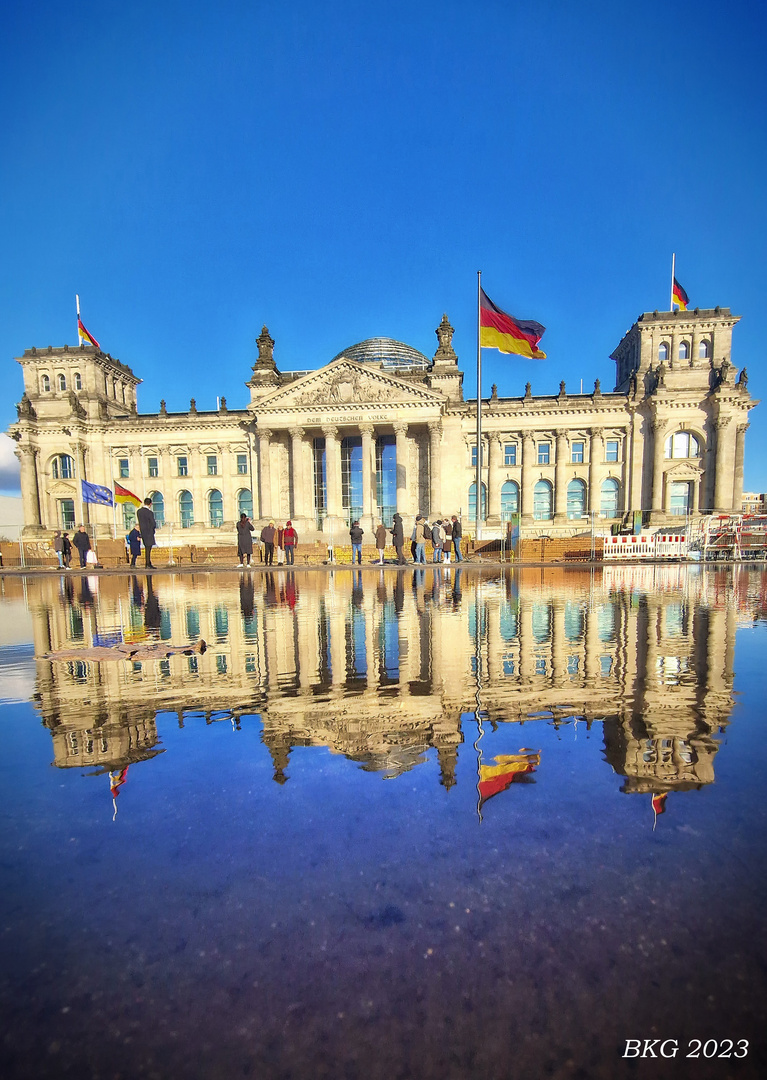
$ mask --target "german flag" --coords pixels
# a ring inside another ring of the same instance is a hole
[[[545,326],[530,320],[520,320],[498,308],[480,288],[480,343],[482,347],[495,348],[504,353],[517,354],[536,359],[546,358],[546,354],[538,349],[538,344],[545,330]]]
[[[114,485],[114,498],[116,503],[131,504],[138,508],[142,505],[141,500],[136,495],[115,482]]]
[[[78,332],[81,338],[88,342],[96,348],[100,350],[100,346],[98,342],[89,332],[85,327],[78,315]]]
[[[689,302],[689,298],[686,292],[674,276],[673,282],[672,295],[672,311],[673,309],[673,305],[677,305],[679,309],[683,311],[687,310]]]
[[[493,765],[480,765],[478,790],[482,803],[497,794],[507,789],[515,780],[519,780],[526,774],[532,773],[540,763],[540,751],[524,749],[517,754],[495,756]]]

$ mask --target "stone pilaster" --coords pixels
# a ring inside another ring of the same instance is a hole
[[[592,429],[590,433],[589,450],[589,475],[588,508],[590,513],[599,513],[601,502],[601,497],[599,479],[599,467],[603,460],[604,454],[604,439],[602,431],[598,429]]]
[[[559,429],[555,432],[556,444],[554,509],[556,523],[563,523],[567,522],[567,472],[566,468],[568,448],[568,441],[567,430]]]
[[[293,493],[291,519],[294,520],[300,517],[311,501],[307,496],[305,483],[303,453],[303,445],[304,429],[300,427],[290,428],[291,450],[292,484]]]
[[[736,431],[735,456],[735,467],[733,497],[732,501],[734,510],[739,512],[742,508],[744,475],[744,466],[745,434],[750,424],[737,424]]]
[[[488,525],[495,526],[500,525],[501,507],[501,443],[498,436],[494,433],[489,433],[488,439]]]
[[[663,513],[663,483],[666,421],[657,418],[652,421],[653,437],[653,467],[651,507],[653,515],[657,516]]]
[[[374,530],[375,526],[374,516],[376,505],[374,489],[374,440],[375,430],[372,424],[362,424],[360,428],[362,439],[362,480],[363,520],[360,525],[369,534]]]
[[[429,513],[432,519],[441,512],[441,444],[442,426],[440,421],[433,421],[428,423],[430,443],[429,465],[430,469],[430,502]]]
[[[714,510],[720,512],[728,512],[732,510],[733,496],[733,484],[735,468],[734,455],[734,448],[731,444],[730,431],[732,418],[728,416],[720,416],[715,420],[716,436],[715,479],[714,498]]]
[[[20,461],[21,471],[20,479],[24,520],[26,526],[38,527],[42,524],[36,462],[36,451],[30,447],[17,445],[15,452]]]
[[[394,427],[396,442],[396,498],[397,512],[403,516],[409,512],[408,503],[408,478],[407,461],[408,455],[407,424],[403,422],[396,422]]]
[[[520,510],[523,524],[530,524],[533,520],[534,498],[534,475],[535,439],[533,433],[525,432],[522,436],[522,454],[521,475]]]
[[[268,520],[272,517],[272,500],[270,458],[270,448],[271,430],[264,428],[257,428],[258,444],[259,474],[260,518]]]

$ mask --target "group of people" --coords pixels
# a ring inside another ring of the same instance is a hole
[[[146,498],[143,505],[137,511],[137,521],[127,536],[129,552],[131,558],[130,567],[136,567],[136,560],[140,553],[143,543],[145,558],[145,567],[149,569],[155,569],[151,561],[151,551],[155,544],[155,535],[157,526],[155,516],[151,508],[151,498]]]
[[[90,561],[95,562],[95,552],[90,559],[88,553],[92,551],[91,541],[85,525],[81,524],[71,537],[67,531],[55,530],[53,539],[52,546],[57,557],[59,568],[64,569],[70,569],[73,548],[77,550],[79,557],[79,566],[84,569]]]
[[[298,535],[290,520],[286,521],[285,525],[276,525],[273,519],[262,530],[259,539],[263,546],[263,560],[266,565],[274,565],[275,549],[277,554],[277,564],[294,565],[295,553],[298,542]],[[246,513],[242,512],[237,526],[238,564],[240,568],[251,565],[253,550],[253,535],[255,528]]]
[[[437,519],[430,525],[427,519],[418,514],[411,535],[411,560],[416,563],[425,563],[425,542],[429,541],[433,546],[433,563],[450,563],[453,551],[457,562],[464,561],[461,550],[462,526],[457,516],[453,515],[451,519]],[[388,542],[389,533],[397,556],[397,565],[405,565],[407,561],[404,554],[404,530],[401,516],[395,513],[393,519],[393,527],[389,530],[382,522],[376,527],[375,538],[379,565],[384,563],[384,552]],[[352,550],[352,564],[362,562],[362,539],[364,532],[358,521],[354,520],[349,531]]]

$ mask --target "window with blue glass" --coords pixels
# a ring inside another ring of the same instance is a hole
[[[519,487],[515,481],[507,481],[502,485],[501,492],[501,521],[510,521],[514,515],[519,512]]]
[[[75,465],[74,460],[70,455],[62,454],[53,458],[52,463],[52,475],[54,479],[70,479],[75,477]]]
[[[585,445],[583,441],[575,441],[571,443],[571,463],[583,463],[584,459],[584,455]]]
[[[129,459],[125,458],[120,458],[118,461],[118,474],[121,479],[130,477]]]
[[[567,491],[567,514],[568,518],[575,519],[585,516],[586,512],[586,485],[584,481],[580,479],[574,479],[568,484]]]
[[[236,454],[237,474],[243,475],[248,473],[248,457],[246,453]]]
[[[341,442],[341,469],[342,491],[342,504],[348,524],[360,518],[363,512],[362,497],[362,437],[346,437]]]
[[[616,517],[619,513],[619,483],[617,479],[609,478],[602,483],[601,492],[600,513],[607,517]]]
[[[547,442],[545,443],[539,443],[537,447],[537,462],[541,465],[548,465],[550,461],[551,444]]]
[[[472,522],[476,521],[477,502],[476,501],[476,481],[470,485],[468,495],[469,521]],[[480,514],[481,520],[485,520],[487,516],[487,488],[484,481],[481,486],[481,493]]]
[[[607,440],[605,446],[605,460],[608,462],[617,462],[619,458],[619,440]]]
[[[376,487],[378,512],[384,524],[390,526],[393,521],[393,515],[396,511],[396,441],[394,435],[389,436],[381,436],[376,439]]]
[[[547,520],[552,518],[553,514],[553,491],[551,483],[542,479],[536,483],[533,493],[533,516],[535,520]]]
[[[209,494],[208,499],[209,519],[211,528],[219,528],[223,523],[223,497],[221,491],[214,489]]]
[[[315,517],[317,526],[320,529],[327,512],[326,450],[324,438],[314,438],[313,443],[313,473]]]
[[[164,496],[159,492],[152,492],[150,496],[151,500],[151,509],[154,514],[157,526],[163,525],[165,520],[164,515]]]
[[[251,489],[241,489],[238,495],[237,503],[238,505],[238,515],[244,513],[250,518],[253,514],[253,503]]]
[[[504,466],[516,466],[517,462],[517,444],[504,444]]]
[[[190,528],[194,523],[194,505],[192,493],[187,490],[183,490],[179,495],[179,515],[182,528]]]
[[[475,444],[471,448],[471,466],[476,469],[477,463],[477,448]],[[482,455],[482,464],[484,467],[484,452]]]

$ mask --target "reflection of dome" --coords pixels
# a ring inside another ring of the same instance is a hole
[[[407,368],[425,369],[429,367],[430,363],[426,356],[404,343],[385,337],[376,337],[361,342],[343,350],[332,360],[337,360],[344,357],[359,363],[372,364],[381,364],[386,368],[398,369]]]

